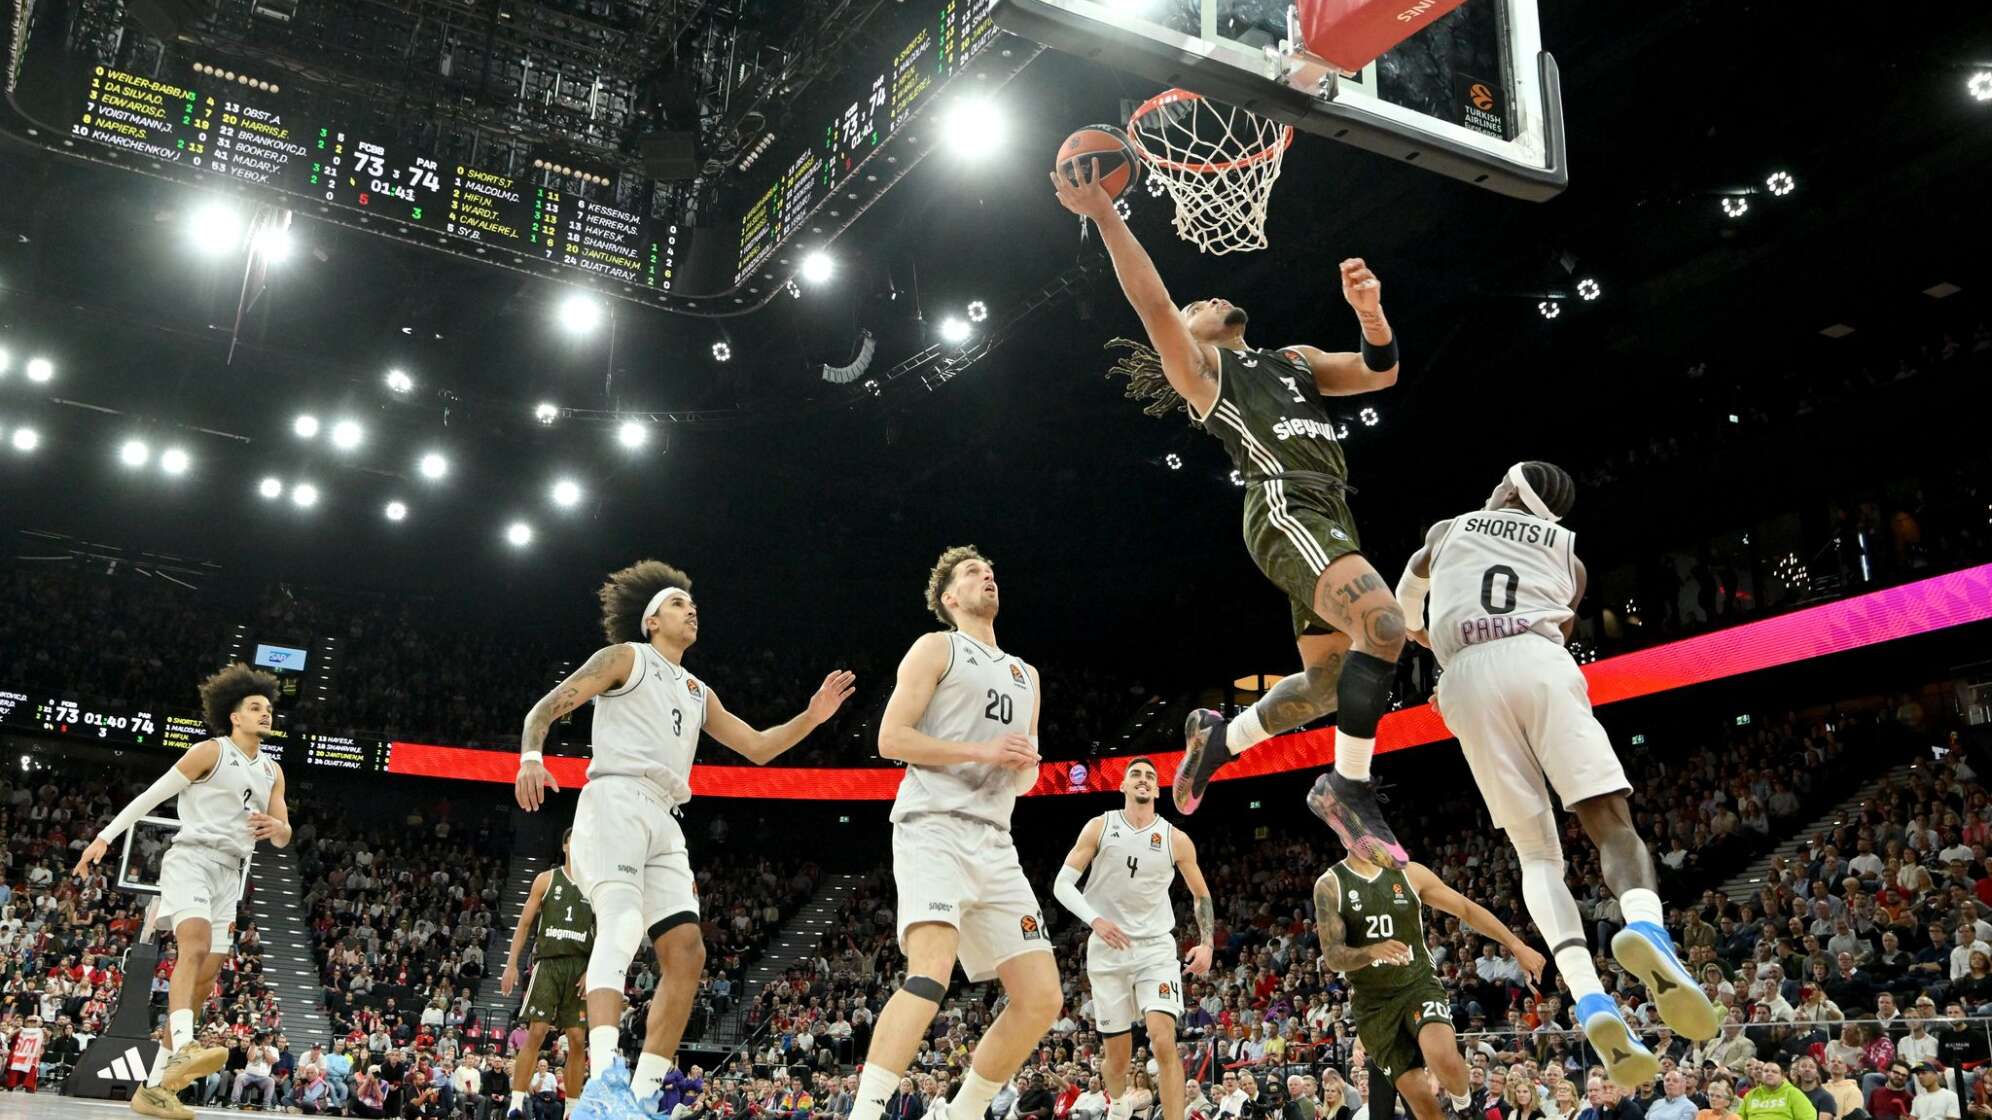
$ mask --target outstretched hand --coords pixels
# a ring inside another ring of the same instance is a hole
[[[1380,311],[1381,293],[1381,283],[1361,258],[1349,258],[1341,262],[1340,271],[1344,298],[1358,314]]]
[[[812,721],[818,724],[828,721],[854,692],[855,674],[845,669],[831,672],[810,700],[807,710],[808,716]]]
[[[1077,179],[1068,178],[1061,170],[1055,170],[1050,174],[1059,202],[1070,212],[1097,222],[1106,214],[1113,212],[1113,201],[1099,184],[1099,162],[1097,158],[1071,161],[1069,165],[1077,174]]]

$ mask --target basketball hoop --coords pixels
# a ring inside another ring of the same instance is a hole
[[[1285,151],[1291,143],[1294,129],[1240,108],[1222,106],[1186,89],[1170,89],[1144,102],[1129,119],[1128,135],[1136,152],[1175,201],[1174,225],[1179,236],[1211,254],[1262,249],[1268,245],[1264,231],[1270,192],[1279,175]]]

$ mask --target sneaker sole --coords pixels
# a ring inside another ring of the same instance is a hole
[[[1660,949],[1644,936],[1629,929],[1622,929],[1613,938],[1611,946],[1615,960],[1644,984],[1652,997],[1663,1022],[1677,1034],[1698,1042],[1715,1038],[1722,1022],[1713,1004],[1693,981],[1682,982],[1671,952],[1662,957]]]
[[[131,1111],[142,1116],[152,1117],[156,1120],[191,1120],[196,1114],[175,1099],[172,1108],[155,1107],[147,1103],[142,1094],[135,1093],[129,1102]]]
[[[1636,1091],[1649,1085],[1661,1068],[1657,1057],[1639,1049],[1624,1021],[1614,1016],[1601,1016],[1595,1025],[1587,1023],[1585,1027],[1586,1038],[1604,1060],[1608,1075],[1622,1089]],[[1624,1055],[1614,1061],[1614,1052]]]
[[[162,1076],[160,1087],[176,1094],[193,1082],[217,1072],[227,1063],[228,1051],[222,1048],[203,1048],[195,1058],[177,1068],[166,1071]]]
[[[1350,852],[1367,861],[1388,869],[1398,869],[1408,863],[1408,855],[1400,845],[1387,844],[1380,838],[1358,828],[1360,824],[1342,803],[1326,793],[1328,776],[1322,775],[1306,798],[1307,807],[1334,831]]]
[[[1195,789],[1194,777],[1200,767],[1204,752],[1208,747],[1212,729],[1210,724],[1201,724],[1196,732],[1186,741],[1185,754],[1172,786],[1172,798],[1177,811],[1186,816],[1192,814],[1201,803],[1203,791]]]

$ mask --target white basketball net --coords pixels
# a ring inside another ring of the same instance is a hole
[[[1138,155],[1175,202],[1174,227],[1181,238],[1214,255],[1267,248],[1265,227],[1270,192],[1281,171],[1284,153],[1293,138],[1292,128],[1242,109],[1220,105],[1191,92],[1178,89],[1165,92],[1141,106],[1130,121],[1128,132]]]

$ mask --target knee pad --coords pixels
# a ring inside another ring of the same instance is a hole
[[[642,945],[644,930],[641,911],[641,895],[633,885],[621,883],[606,883],[597,887],[590,901],[595,913],[596,935],[586,971],[587,991],[611,989],[620,995],[623,991],[629,967]]]
[[[938,1006],[944,1001],[947,988],[946,984],[933,978],[921,975],[910,975],[901,986],[902,990],[921,999],[929,1001]]]
[[[1381,719],[1388,709],[1389,697],[1395,678],[1395,663],[1357,650],[1352,650],[1346,655],[1337,684],[1338,706],[1337,724],[1338,732],[1366,739],[1374,738]]]

